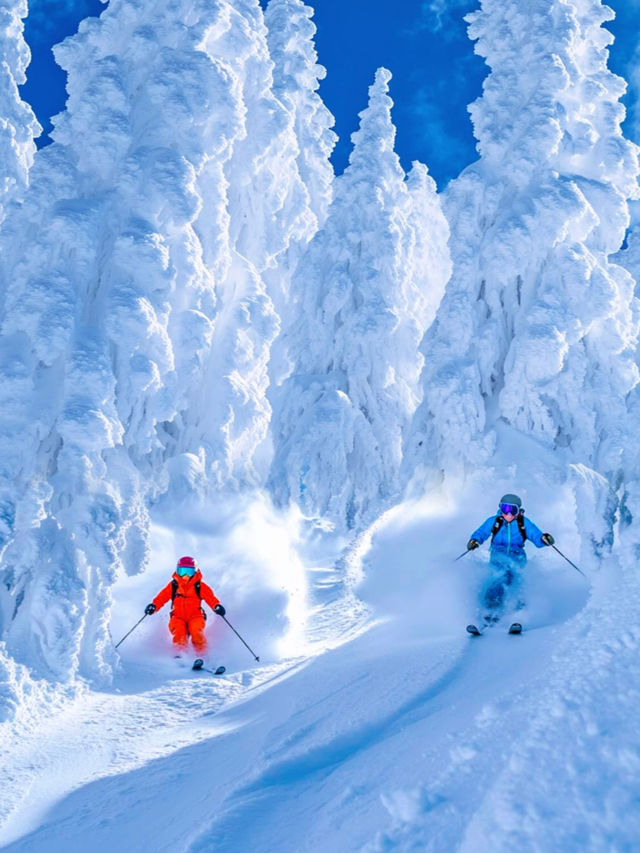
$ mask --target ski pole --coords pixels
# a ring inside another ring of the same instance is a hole
[[[129,630],[115,646],[116,650],[122,642],[133,632],[144,619],[148,614],[145,613],[141,619]]]
[[[454,562],[459,560],[472,550],[473,549],[467,549],[466,551],[461,554],[456,558],[455,558]]]
[[[579,568],[568,558],[554,545],[550,546],[562,557],[575,569],[584,577],[588,580],[588,579],[584,572]]]
[[[220,616],[234,632],[245,646],[251,653],[256,661],[260,661],[260,659],[253,651],[237,631],[230,623],[225,616]]]

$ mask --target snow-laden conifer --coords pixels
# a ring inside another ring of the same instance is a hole
[[[309,207],[309,195],[300,176],[297,163],[300,147],[295,132],[295,115],[273,93],[273,63],[269,55],[264,18],[258,0],[236,0],[234,7],[243,14],[247,29],[242,32],[243,38],[250,38],[251,49],[249,53],[241,51],[237,54],[243,61],[243,72],[239,77],[245,113],[244,118],[245,133],[235,146],[226,174],[229,182],[230,233],[232,244],[238,254],[247,259],[259,273],[277,266],[280,257],[295,242],[306,243],[316,231],[317,221]]]
[[[424,402],[417,415],[407,457],[417,463],[453,470],[460,462],[470,468],[486,462],[495,444],[492,429],[497,417],[555,448],[568,448],[571,458],[610,473],[619,465],[626,395],[638,380],[632,352],[636,337],[636,306],[630,276],[607,258],[621,246],[628,220],[627,200],[637,192],[638,165],[636,147],[624,139],[619,127],[625,112],[619,101],[626,84],[607,69],[609,32],[601,26],[613,13],[598,0],[535,0],[525,4],[511,0],[483,0],[479,11],[470,15],[470,35],[491,69],[481,98],[470,107],[481,160],[464,171],[447,192],[446,207],[452,231],[453,276],[437,318],[425,341]]]
[[[108,677],[113,648],[107,630],[110,585],[120,568],[133,573],[145,564],[149,503],[164,496],[169,500],[257,481],[254,456],[266,433],[271,409],[266,399],[268,350],[278,321],[258,268],[270,264],[313,219],[295,164],[293,121],[271,92],[271,67],[258,0],[161,0],[153,4],[113,0],[99,19],[84,21],[77,35],[56,48],[56,57],[68,73],[68,106],[55,122],[54,144],[38,154],[24,208],[12,217],[6,243],[5,304],[0,343],[0,399],[4,415],[0,437],[0,505],[2,557],[1,634],[9,654],[41,673],[65,679],[77,672]]]
[[[319,83],[326,75],[326,69],[318,64],[314,41],[316,28],[312,21],[313,9],[300,0],[270,0],[265,15],[270,53],[274,63],[274,81],[273,92],[294,115],[296,135],[299,147],[297,160],[299,171],[310,197],[312,209],[320,226],[324,221],[332,193],[333,171],[329,159],[338,138],[333,131],[334,118],[318,94]]]
[[[333,189],[334,171],[329,159],[337,138],[332,129],[335,120],[318,94],[319,82],[325,75],[325,69],[318,64],[314,41],[316,29],[312,21],[313,10],[301,0],[270,0],[265,15],[269,51],[273,64],[273,93],[286,111],[293,136],[294,147],[289,148],[288,157],[295,157],[295,163],[284,164],[284,175],[299,172],[308,209],[312,215],[288,242],[287,250],[263,273],[269,291],[284,327],[289,326],[291,276],[307,244],[325,220]],[[280,335],[272,347],[269,368],[272,389],[279,384],[292,368]],[[279,143],[280,150],[287,151],[286,147]]]
[[[4,219],[6,208],[12,199],[19,197],[27,185],[29,172],[35,151],[34,137],[38,136],[41,129],[31,108],[20,97],[18,86],[26,82],[26,69],[30,60],[30,52],[23,38],[23,20],[28,14],[27,0],[0,0],[0,225]]]
[[[380,68],[369,94],[369,105],[360,115],[360,128],[353,136],[354,146],[345,175],[336,180],[335,195],[324,227],[311,243],[293,278],[295,320],[285,339],[295,366],[282,387],[273,426],[275,453],[270,482],[278,501],[296,500],[306,513],[326,515],[340,525],[356,527],[396,493],[404,432],[418,401],[418,380],[423,361],[417,349],[426,324],[433,315],[448,275],[446,245],[448,230],[435,195],[435,186],[423,167],[415,165],[409,187],[394,148],[395,130],[391,118],[392,101],[387,95],[390,72]]]

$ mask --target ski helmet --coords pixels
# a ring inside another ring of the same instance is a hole
[[[197,569],[197,565],[196,561],[193,557],[189,556],[184,556],[179,559],[177,564],[177,568],[186,567]]]
[[[516,505],[520,510],[522,506],[522,502],[520,497],[514,494],[509,494],[504,495],[499,501],[499,505],[507,504],[508,505]]]

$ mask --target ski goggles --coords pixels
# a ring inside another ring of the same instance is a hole
[[[195,567],[184,566],[180,566],[176,568],[176,572],[179,576],[184,577],[192,577],[195,575],[196,569]]]
[[[517,505],[507,504],[500,504],[500,510],[502,514],[507,515],[518,515],[520,509]]]

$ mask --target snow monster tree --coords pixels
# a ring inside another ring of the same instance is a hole
[[[17,87],[26,81],[25,72],[30,60],[30,53],[23,37],[23,20],[28,14],[27,0],[1,0],[0,5],[0,162],[2,170],[2,181],[0,185],[0,226],[6,215],[6,206],[15,198],[19,198],[27,186],[29,173],[35,151],[34,137],[38,136],[41,129],[31,108],[21,98]]]
[[[612,35],[601,26],[613,13],[598,0],[534,0],[525,4],[512,0],[482,0],[480,10],[468,16],[470,37],[491,68],[481,98],[470,107],[480,158],[447,189],[445,207],[452,229],[453,276],[437,317],[425,339],[424,401],[417,414],[407,450],[407,470],[440,468],[449,474],[485,465],[496,447],[495,424],[501,420],[554,449],[566,449],[568,461],[592,466],[616,483],[627,422],[626,397],[639,379],[633,355],[637,336],[637,305],[631,275],[608,258],[621,247],[629,220],[628,201],[638,193],[637,147],[623,138],[620,126],[625,114],[619,100],[627,84],[606,68]]]
[[[24,204],[7,220],[7,241],[2,243],[4,308],[0,330],[0,399],[4,410],[0,438],[0,543],[2,550],[0,605],[0,685],[1,718],[24,676],[16,661],[40,675],[66,681],[78,674],[108,680],[115,655],[108,631],[110,586],[119,571],[137,572],[146,564],[149,504],[169,494],[175,501],[216,488],[233,488],[258,481],[254,457],[269,428],[267,361],[279,322],[260,275],[314,219],[297,168],[294,117],[271,93],[272,69],[262,12],[256,0],[139,3],[135,0],[112,0],[100,18],[83,21],[77,35],[56,48],[56,57],[68,73],[68,109],[55,119],[54,144],[38,153]]]
[[[294,366],[276,401],[272,433],[275,453],[269,482],[278,502],[297,501],[306,514],[325,515],[340,527],[353,528],[364,522],[396,494],[404,433],[418,402],[418,383],[422,362],[418,347],[424,329],[433,317],[449,274],[448,231],[435,191],[435,184],[417,164],[408,183],[394,149],[395,131],[391,118],[392,101],[387,95],[390,72],[380,68],[369,92],[369,105],[360,115],[360,128],[353,136],[354,147],[345,174],[336,179],[334,198],[324,228],[314,237],[293,278],[292,324],[284,336]]]

